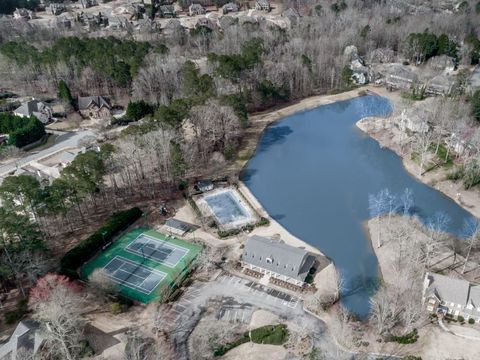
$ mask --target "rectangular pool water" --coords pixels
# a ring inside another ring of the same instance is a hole
[[[241,201],[231,190],[222,192],[206,196],[204,199],[207,204],[219,223],[222,225],[239,222],[252,219],[252,217],[250,213],[241,202]]]

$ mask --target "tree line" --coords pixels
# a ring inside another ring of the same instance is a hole
[[[28,117],[21,117],[6,113],[0,113],[0,134],[7,134],[8,136],[7,144],[15,146],[19,148],[39,140],[46,134],[44,124],[35,117],[34,116]]]

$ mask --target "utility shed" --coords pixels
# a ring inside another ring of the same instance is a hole
[[[315,257],[304,249],[297,248],[286,244],[280,241],[264,237],[254,235],[247,239],[242,257],[242,267],[265,274],[271,277],[299,286],[303,285],[308,274],[315,262]]]
[[[169,219],[168,219],[164,225],[164,229],[168,232],[179,236],[183,236],[192,229],[191,225],[183,221],[173,218]]]

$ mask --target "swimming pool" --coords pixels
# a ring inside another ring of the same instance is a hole
[[[206,206],[208,211],[214,216],[218,224],[223,227],[231,227],[229,228],[240,227],[256,221],[254,216],[245,203],[235,191],[231,189],[226,189],[204,196],[202,199]]]

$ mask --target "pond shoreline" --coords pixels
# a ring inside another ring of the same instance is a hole
[[[409,151],[403,152],[398,144],[391,139],[401,130],[395,128],[391,121],[393,116],[385,118],[370,117],[359,120],[356,125],[360,130],[378,142],[381,147],[391,150],[401,158],[404,169],[414,178],[424,184],[431,187],[440,192],[454,201],[461,207],[475,217],[480,218],[480,193],[475,190],[465,190],[461,183],[456,183],[450,180],[446,179],[447,173],[445,169],[432,170],[420,176],[420,166],[410,158],[411,154]],[[394,107],[399,104],[398,100],[393,97],[388,97]]]
[[[295,114],[314,109],[321,106],[352,99],[360,96],[369,95],[377,95],[377,89],[370,85],[341,93],[330,95],[321,95],[309,97],[276,110],[259,113],[251,116],[249,120],[251,124],[247,129],[248,130],[239,153],[247,153],[241,160],[237,160],[234,165],[234,171],[240,178],[250,159],[254,156],[262,136],[269,127],[284,118]],[[304,248],[309,251],[325,256],[321,249],[310,244],[292,234],[277,221],[271,217],[269,213],[265,210],[260,201],[256,198],[243,181],[239,180],[239,189],[257,211],[270,220],[270,226],[254,230],[256,235],[271,236],[272,231],[280,235],[282,240],[291,246]]]

